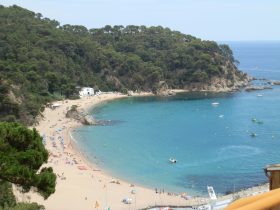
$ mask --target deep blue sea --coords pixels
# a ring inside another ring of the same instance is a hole
[[[83,126],[73,132],[74,138],[78,141],[78,145],[92,162],[113,176],[138,184],[152,188],[165,189],[165,191],[184,192],[202,195],[207,193],[206,186],[211,184],[217,193],[222,193],[256,185],[263,182],[267,181],[263,171],[265,164],[280,163],[280,86],[274,86],[272,90],[267,90],[252,92],[239,92],[231,94],[184,94],[168,98],[156,97],[128,98],[103,104],[93,109],[92,114],[98,119],[112,120],[112,125],[92,127]],[[228,42],[235,56],[240,62],[239,68],[253,76],[260,78],[276,79],[280,80],[280,42]],[[179,161],[175,164],[171,164],[167,161],[172,156]],[[219,102],[219,106],[213,106],[211,102]],[[250,137],[251,133],[255,133],[257,137]]]

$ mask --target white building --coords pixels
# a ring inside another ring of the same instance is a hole
[[[82,97],[93,96],[94,94],[94,89],[89,87],[84,87],[80,90],[82,91],[79,91],[79,94],[82,99]]]

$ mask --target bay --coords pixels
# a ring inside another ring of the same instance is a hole
[[[91,112],[94,117],[98,119],[113,120],[111,124],[107,126],[88,127],[84,126],[75,130],[72,134],[78,141],[79,148],[84,152],[88,159],[113,176],[138,184],[152,188],[165,189],[165,191],[180,192],[187,192],[197,195],[206,195],[206,185],[213,185],[217,193],[224,193],[255,185],[267,181],[263,171],[265,164],[280,163],[280,86],[274,86],[273,90],[267,90],[252,92],[240,92],[228,94],[198,93],[181,94],[170,98],[156,97],[128,98],[103,104],[94,108]],[[280,42],[228,42],[240,64],[239,68],[255,77],[273,79],[280,79]],[[177,164],[172,164],[168,161],[171,156],[178,160]],[[218,102],[219,106],[213,106],[212,102]],[[255,133],[257,137],[251,137],[251,133]]]

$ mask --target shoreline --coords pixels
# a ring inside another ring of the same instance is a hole
[[[32,190],[28,193],[22,194],[14,186],[14,191],[18,201],[36,202],[45,206],[46,210],[69,209],[81,209],[85,210],[94,208],[96,202],[101,209],[110,207],[112,209],[121,210],[126,208],[141,209],[157,205],[177,205],[184,206],[197,205],[200,203],[205,203],[204,198],[187,200],[179,195],[163,193],[157,193],[153,190],[133,183],[129,183],[124,180],[118,179],[107,174],[103,170],[87,159],[75,144],[75,140],[71,140],[71,130],[82,125],[80,122],[65,117],[66,112],[73,105],[78,105],[78,110],[88,111],[90,109],[105,102],[129,96],[117,93],[110,93],[97,96],[75,100],[57,101],[61,106],[55,109],[46,108],[43,113],[44,118],[39,121],[38,125],[34,126],[42,136],[45,136],[46,145],[45,146],[49,153],[48,163],[42,166],[52,167],[57,176],[56,192],[50,196],[46,201],[38,194]],[[121,201],[125,198],[132,198],[132,204],[125,204]],[[132,96],[151,96],[154,94],[148,93],[137,93]],[[64,140],[63,146],[58,142]]]
[[[41,135],[47,135],[47,140],[46,147],[50,154],[48,163],[43,165],[53,167],[54,171],[57,175],[57,184],[55,193],[45,200],[35,192],[30,192],[23,195],[16,192],[16,196],[19,200],[23,200],[29,197],[31,202],[36,202],[45,206],[46,210],[65,209],[92,209],[97,202],[100,208],[123,209],[132,207],[134,209],[142,209],[151,206],[193,206],[207,203],[209,199],[205,197],[197,197],[187,200],[179,194],[168,195],[167,193],[157,193],[153,190],[147,187],[137,184],[133,184],[121,179],[117,179],[104,171],[88,159],[78,147],[76,140],[72,137],[71,132],[72,130],[83,125],[79,122],[65,117],[66,111],[72,105],[78,105],[78,109],[87,112],[97,106],[105,102],[128,97],[129,96],[117,93],[109,93],[91,97],[75,100],[68,100],[56,102],[62,105],[54,110],[46,108],[44,112],[45,119],[41,119],[36,128]],[[48,138],[55,136],[62,137],[65,141],[62,152],[58,150]],[[121,202],[125,198],[132,198],[132,204],[128,205]],[[150,93],[138,93],[131,96],[154,96]],[[232,194],[228,195],[222,196],[219,198],[227,198],[232,197]],[[255,187],[254,192],[257,190],[260,191],[260,187]],[[63,126],[60,132],[57,126]],[[70,160],[74,161],[69,164],[66,162]],[[250,187],[247,194],[252,192]],[[264,184],[261,188],[268,188]],[[136,190],[136,194],[130,193]],[[177,92],[188,92],[181,90]]]
[[[77,140],[72,136],[71,132],[77,128],[83,126],[87,126],[80,123],[76,126],[68,129],[68,135],[70,140],[69,145],[77,154],[79,154],[82,159],[88,166],[96,171],[103,171],[104,175],[110,176],[119,181],[130,185],[129,181],[125,179],[118,177],[114,175],[109,171],[99,167],[99,165],[91,161],[89,157],[86,156],[88,155],[83,154],[83,151],[81,147],[80,149]],[[85,106],[81,108],[84,113],[87,114],[92,110],[99,106],[111,101],[123,99],[131,97],[168,97],[173,96],[177,94],[183,93],[190,93],[190,91],[189,90],[177,89],[171,89],[170,92],[174,93],[174,95],[165,96],[159,95],[154,94],[150,92],[146,92],[134,93],[131,95],[122,94],[120,97],[116,97],[108,99],[102,100],[97,103]],[[151,187],[141,184],[137,183],[136,185],[139,187],[147,189],[154,191]],[[186,192],[166,191],[171,194],[175,194],[179,195]],[[205,197],[201,195],[196,195],[192,197],[194,197],[198,198],[205,199]]]

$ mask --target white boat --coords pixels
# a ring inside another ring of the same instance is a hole
[[[219,102],[213,102],[212,105],[214,106],[218,106],[219,104]]]
[[[256,95],[259,97],[260,97],[264,96],[261,94]]]
[[[169,161],[171,163],[176,163],[178,161],[176,159],[172,158],[170,158]]]

